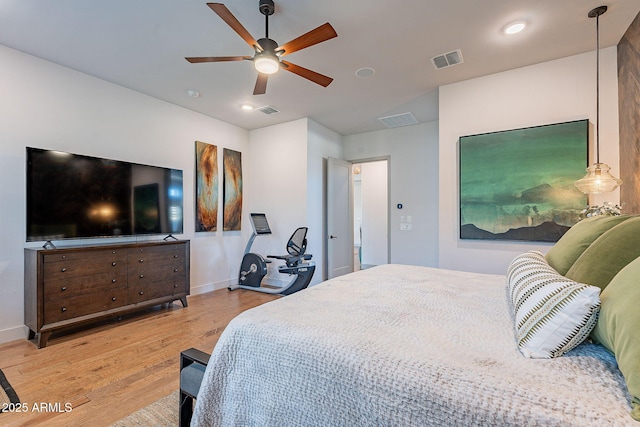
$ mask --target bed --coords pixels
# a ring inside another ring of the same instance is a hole
[[[339,277],[240,314],[228,325],[215,347],[198,394],[191,425],[198,426],[461,426],[481,425],[502,426],[640,426],[629,414],[637,406],[616,358],[612,351],[587,339],[558,357],[546,358],[525,357],[514,332],[515,314],[509,296],[509,275],[491,275],[405,265],[385,265]]]

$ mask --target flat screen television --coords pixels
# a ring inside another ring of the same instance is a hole
[[[26,191],[26,241],[46,241],[66,239],[131,236],[157,234],[181,234],[183,230],[183,170],[132,163],[44,149],[26,147],[27,168]]]

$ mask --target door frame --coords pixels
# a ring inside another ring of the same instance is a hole
[[[391,263],[391,158],[390,154],[385,156],[371,157],[368,158],[348,160],[347,161],[355,165],[355,164],[368,163],[380,161],[387,161],[387,263]],[[352,187],[353,185],[353,174],[352,176]]]

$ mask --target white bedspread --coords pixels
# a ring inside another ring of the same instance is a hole
[[[599,345],[585,343],[560,358],[548,360],[526,359],[517,351],[511,317],[507,306],[505,277],[412,266],[387,265],[343,276],[242,313],[229,324],[215,347],[198,396],[192,425],[199,426],[446,426],[640,426],[629,417],[631,406],[625,383],[613,356]]]

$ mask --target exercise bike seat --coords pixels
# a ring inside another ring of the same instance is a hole
[[[294,231],[287,244],[286,247],[288,254],[284,255],[267,255],[268,258],[284,260],[289,268],[297,265],[304,260],[310,260],[313,256],[310,254],[305,254],[307,245],[307,241],[306,236],[308,229],[307,227],[300,227]]]

